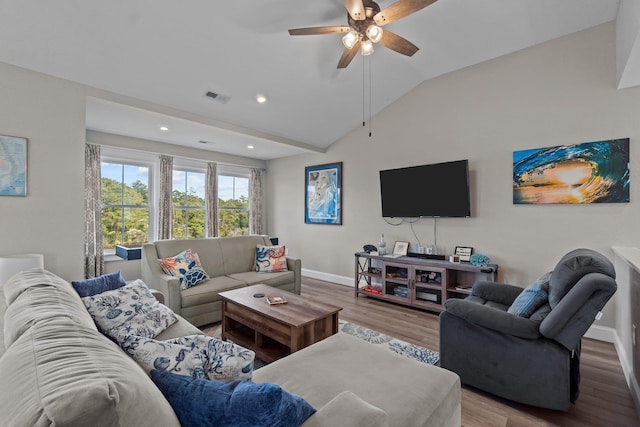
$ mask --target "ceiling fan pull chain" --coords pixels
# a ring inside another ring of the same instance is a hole
[[[366,63],[365,65],[366,57],[362,55],[362,110],[362,124],[364,128],[366,124],[365,118],[366,102],[365,81],[365,69]]]
[[[371,108],[372,104],[372,76],[371,67],[372,69],[371,62],[371,58],[369,55],[369,137],[373,136],[372,135],[371,128],[371,118],[372,112]]]

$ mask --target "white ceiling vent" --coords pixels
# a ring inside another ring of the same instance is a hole
[[[224,103],[226,104],[230,99],[230,97],[228,96],[217,93],[210,91],[209,91],[204,95],[219,102]]]

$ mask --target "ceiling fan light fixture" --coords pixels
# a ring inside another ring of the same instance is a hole
[[[372,24],[367,28],[366,33],[367,37],[374,43],[378,43],[382,38],[383,34],[383,32],[382,28],[374,24]]]
[[[373,44],[371,40],[368,39],[361,42],[361,55],[363,56],[367,56],[373,54],[374,52]]]
[[[344,46],[348,49],[352,49],[356,44],[359,39],[359,35],[356,31],[352,29],[343,36],[342,41]]]

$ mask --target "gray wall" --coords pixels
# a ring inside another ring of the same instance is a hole
[[[470,246],[500,265],[499,279],[526,286],[544,272],[551,270],[564,253],[576,247],[590,247],[613,258],[611,245],[632,246],[639,244],[640,231],[637,225],[639,214],[638,152],[634,146],[640,139],[640,88],[616,90],[615,23],[609,23],[427,81],[372,118],[373,136],[369,138],[366,129],[359,126],[351,133],[333,145],[326,154],[297,156],[273,161],[269,163],[268,190],[270,196],[268,217],[269,231],[289,247],[289,253],[302,259],[304,268],[337,281],[353,283],[354,255],[366,243],[376,244],[383,231],[388,245],[397,240],[415,242],[410,225],[390,226],[381,217],[378,170],[461,159],[470,160],[472,219],[437,219],[437,241],[443,253],[452,253],[456,246]],[[518,150],[626,137],[631,138],[631,203],[582,205],[512,205],[512,152]],[[343,226],[304,224],[304,166],[343,161]],[[412,226],[422,243],[434,243],[433,219],[423,219]],[[613,299],[598,325],[614,327]],[[420,187],[415,186],[415,196],[420,197]],[[350,96],[360,96],[357,89]]]

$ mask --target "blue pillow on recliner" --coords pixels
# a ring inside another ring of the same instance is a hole
[[[528,318],[541,306],[548,301],[549,281],[552,273],[550,272],[540,277],[533,283],[523,290],[516,298],[512,304],[508,309],[507,312],[518,316]]]
[[[117,289],[126,285],[126,282],[122,276],[120,270],[93,278],[87,279],[80,281],[73,281],[72,285],[77,292],[82,297],[88,297],[108,291]]]
[[[151,370],[151,378],[172,406],[181,424],[190,427],[208,426],[227,427],[292,427],[300,425],[316,411],[309,403],[299,396],[289,393],[276,384],[268,383],[254,383],[249,380],[226,382],[195,378],[174,374],[164,370]]]

